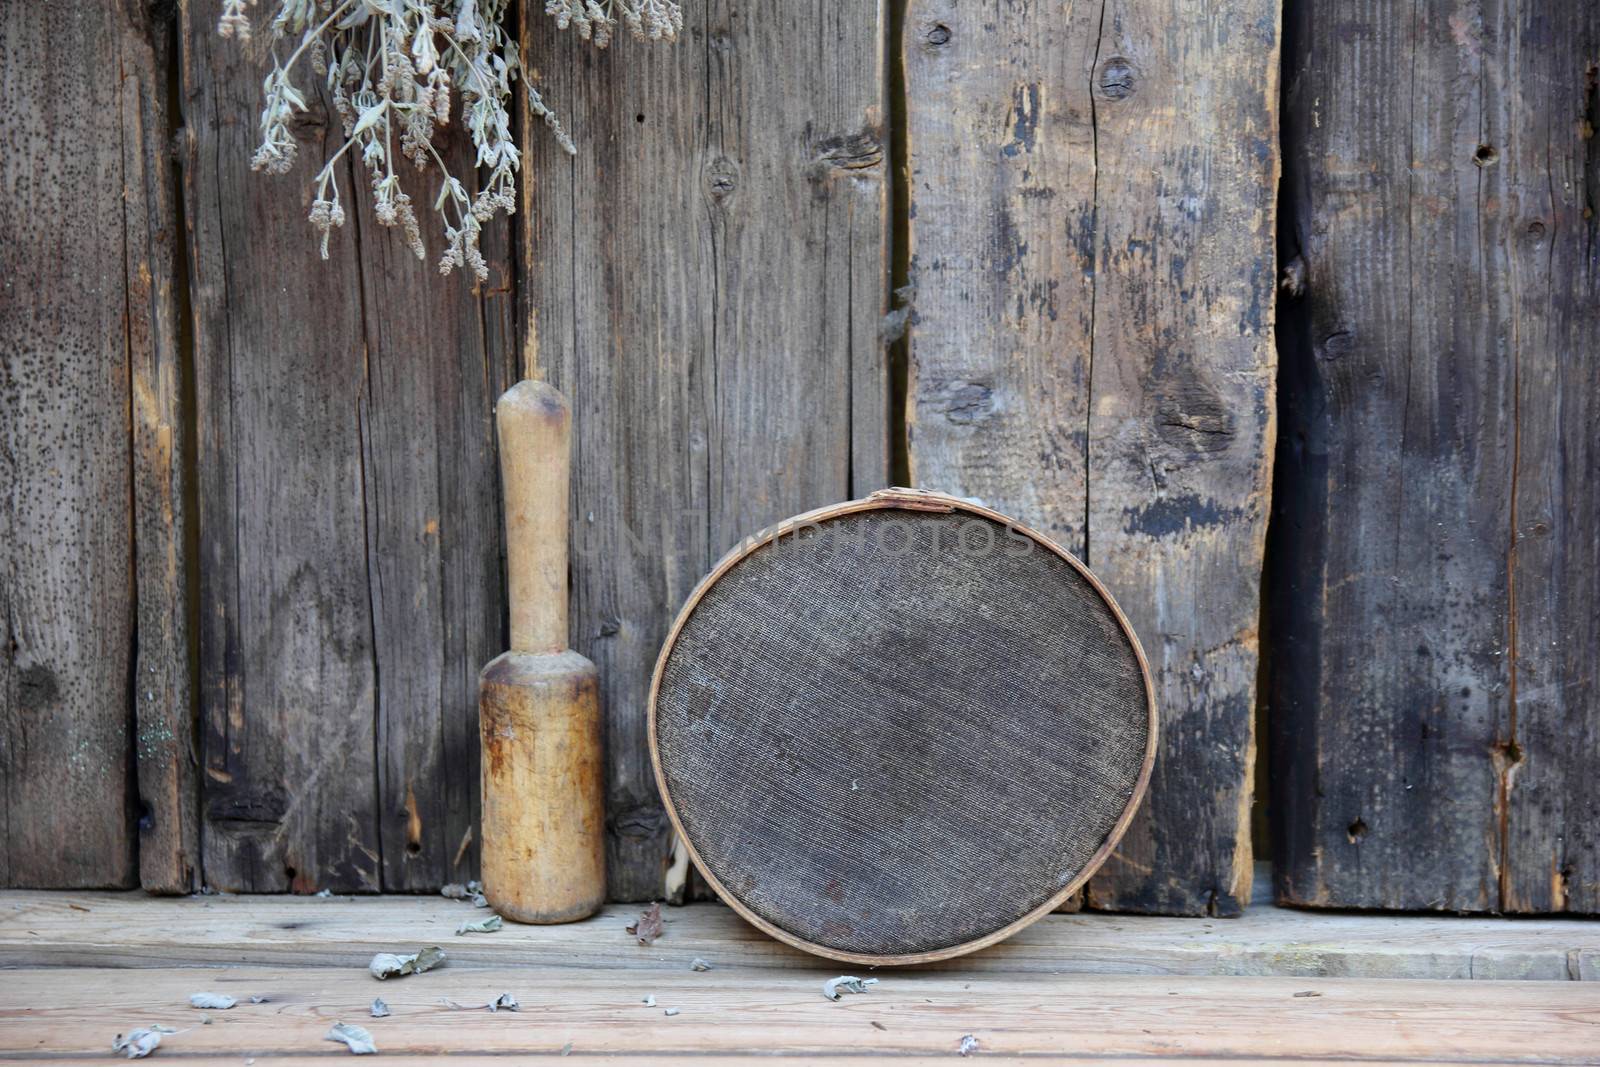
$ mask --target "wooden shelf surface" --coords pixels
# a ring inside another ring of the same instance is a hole
[[[567,1055],[574,1062],[840,1063],[857,1060],[953,1062],[964,1034],[978,1038],[977,1062],[1282,1062],[1600,1063],[1600,984],[1600,924],[1566,920],[1495,920],[1312,913],[1259,907],[1237,920],[1156,919],[1087,914],[1052,916],[1005,944],[969,957],[919,968],[877,970],[871,992],[827,1002],[820,985],[840,968],[767,939],[718,904],[666,909],[666,936],[643,948],[622,929],[638,910],[615,906],[583,924],[456,936],[456,925],[487,913],[444,898],[145,897],[137,894],[5,892],[0,901],[0,1060],[105,1058],[117,1032],[155,1023],[176,1027],[153,1058],[277,1064],[346,1054],[321,1038],[336,1019],[367,1026],[387,1060],[447,1053],[455,1060]],[[449,962],[429,973],[379,983],[364,968],[376,951],[411,951],[429,943],[444,947]],[[200,991],[228,992],[241,1002],[229,1011],[196,1011],[186,1001]],[[450,1007],[483,1003],[512,992],[523,1010],[495,1013]],[[372,998],[383,997],[394,1015],[370,1019]],[[690,969],[697,956],[713,964],[709,972]]]

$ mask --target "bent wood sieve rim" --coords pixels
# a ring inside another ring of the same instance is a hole
[[[652,766],[666,811],[691,860],[719,897],[747,922],[780,941],[816,955],[845,962],[873,965],[908,965],[954,958],[1002,941],[1056,910],[1097,872],[1122,839],[1148,788],[1158,744],[1158,712],[1147,657],[1128,619],[1105,586],[1081,561],[1049,538],[1007,516],[965,499],[925,490],[894,488],[877,491],[869,497],[826,506],[796,515],[743,540],[721,558],[692,591],[674,621],[657,658],[648,697],[647,735]],[[803,527],[855,514],[890,509],[939,513],[961,512],[996,522],[1024,536],[1066,562],[1102,601],[1133,651],[1146,699],[1147,717],[1146,743],[1137,779],[1117,819],[1083,868],[1047,900],[1000,928],[970,940],[925,951],[902,954],[876,954],[851,951],[813,942],[759,915],[726,886],[709,867],[686,830],[669,788],[658,741],[658,700],[665,670],[680,635],[708,591],[740,562]]]

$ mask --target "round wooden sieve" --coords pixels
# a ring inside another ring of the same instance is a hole
[[[1120,839],[1146,789],[1157,745],[1154,695],[1143,653],[1122,611],[1083,565],[1047,539],[986,508],[952,497],[911,490],[888,490],[791,519],[730,551],[692,593],[665,641],[651,687],[649,730],[652,759],[667,811],[697,867],[722,898],[753,924],[785,942],[833,959],[895,965],[947,958],[999,941],[1055,909],[1097,869]]]

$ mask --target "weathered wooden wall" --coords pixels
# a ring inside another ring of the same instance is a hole
[[[1600,146],[1597,142],[1600,9],[1591,3],[1437,0],[1414,7],[1291,2],[1289,10],[1283,258],[1290,265],[1282,317],[1284,422],[1276,496],[1271,588],[1274,850],[1279,898],[1299,904],[1469,911],[1600,911],[1600,693],[1593,674],[1600,647],[1600,446],[1595,435],[1600,382]]]
[[[887,482],[887,361],[879,334],[888,279],[882,16],[876,5],[747,5],[711,0],[687,5],[684,37],[672,48],[620,41],[605,52],[530,20],[523,48],[546,96],[568,113],[580,153],[569,160],[536,132],[523,218],[528,367],[570,395],[574,422],[572,646],[597,662],[607,723],[609,883],[617,900],[662,896],[672,842],[649,762],[645,733],[647,692],[661,640],[692,587],[738,539],[795,513],[880,488]]]
[[[1140,632],[1158,678],[1165,734],[1148,804],[1086,902],[1117,910],[1233,914],[1245,899],[1262,544],[1274,441],[1273,228],[1283,271],[1281,401],[1266,633],[1278,895],[1299,904],[1600,912],[1600,735],[1593,664],[1600,647],[1596,348],[1600,348],[1600,13],[1578,0],[1431,0],[1412,8],[1289,0],[1283,206],[1275,223],[1279,20],[1273,0],[755,5],[689,0],[681,42],[594,50],[529,6],[521,31],[534,76],[580,142],[574,159],[531,129],[522,213],[486,234],[491,281],[475,290],[414,259],[359,198],[323,264],[305,219],[315,142],[289,178],[250,174],[263,55],[214,36],[217,0],[151,5],[44,0],[0,7],[0,178],[0,441],[0,776],[0,884],[420,891],[476,873],[476,670],[505,643],[492,400],[523,373],[549,377],[575,407],[573,645],[601,665],[608,726],[611,893],[621,900],[661,896],[672,846],[645,756],[644,699],[658,645],[685,594],[724,549],[766,523],[885,485],[899,447],[915,483],[978,497],[1058,537],[1108,581]],[[882,327],[895,273],[912,283],[904,425]],[[300,128],[325,146],[336,135],[320,100]]]
[[[973,5],[953,0],[914,0],[905,32],[909,121],[911,280],[916,290],[910,335],[909,456],[915,484],[975,497],[1058,538],[1104,578],[1142,638],[1156,680],[1163,735],[1149,796],[1119,849],[1087,889],[1088,906],[1135,911],[1236,915],[1250,895],[1249,833],[1259,584],[1274,428],[1272,308],[1278,18],[1275,2],[1046,4]]]

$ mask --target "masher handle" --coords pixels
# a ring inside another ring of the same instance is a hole
[[[532,654],[563,651],[568,645],[568,533],[570,466],[570,408],[560,392],[543,381],[525,380],[505,391],[495,407],[504,497],[511,650]]]

